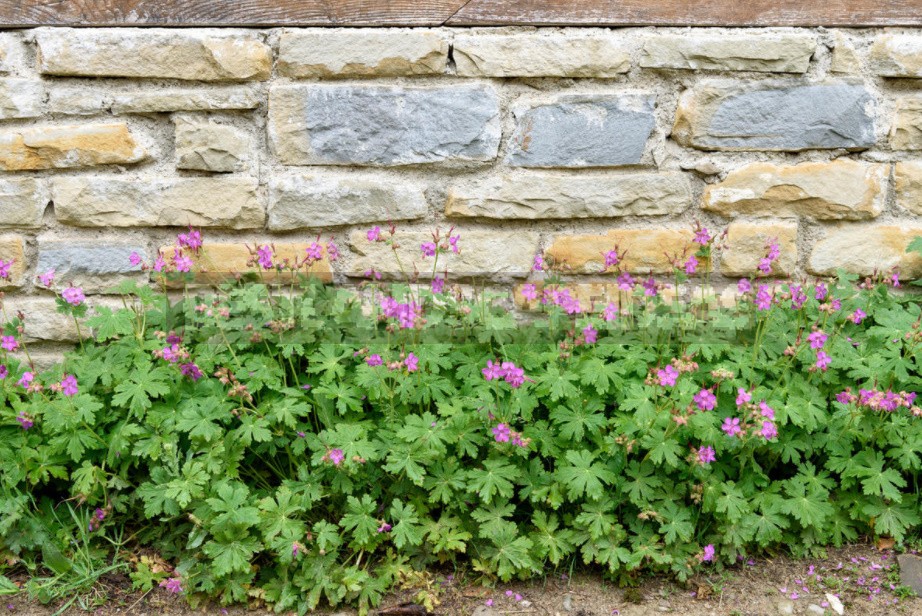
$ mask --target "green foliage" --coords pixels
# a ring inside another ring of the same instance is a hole
[[[308,611],[321,602],[354,604],[366,611],[390,587],[420,569],[445,562],[466,563],[490,580],[530,576],[550,567],[594,566],[615,576],[644,569],[686,577],[699,567],[720,567],[743,554],[786,548],[798,554],[866,535],[888,535],[902,543],[920,531],[922,417],[910,393],[922,387],[919,299],[875,286],[858,289],[844,275],[821,301],[810,288],[780,287],[769,310],[756,310],[751,293],[734,309],[708,309],[700,302],[679,311],[639,290],[623,300],[618,319],[568,312],[551,300],[537,319],[519,319],[489,297],[467,298],[404,286],[377,289],[425,316],[406,327],[382,314],[379,294],[370,310],[355,293],[305,280],[289,285],[244,281],[173,302],[143,287],[125,286],[125,309],[101,308],[87,321],[95,336],[27,388],[18,383],[29,367],[9,353],[2,361],[9,371],[0,391],[0,551],[51,573],[32,584],[39,593],[49,579],[91,579],[90,563],[118,554],[110,533],[123,527],[138,545],[167,559],[169,572],[145,556],[134,568],[133,583],[144,591],[177,579],[185,593],[233,602],[261,596],[281,610]],[[809,336],[816,329],[829,335],[820,346],[832,361],[825,369]],[[59,385],[64,375],[75,375],[80,393],[66,396]],[[513,362],[485,380],[487,362]],[[62,502],[74,511],[72,521],[57,517]],[[716,549],[714,561],[704,558],[708,544]],[[736,418],[739,434],[725,427]],[[4,332],[15,336],[16,320]]]

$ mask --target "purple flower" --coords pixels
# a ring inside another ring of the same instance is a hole
[[[771,306],[772,301],[772,297],[769,291],[769,287],[766,285],[760,285],[756,298],[756,306],[757,310],[762,311],[768,310]]]
[[[377,354],[373,354],[368,356],[365,361],[368,366],[374,367],[382,365],[383,361],[381,356]]]
[[[326,250],[329,261],[336,262],[339,258],[339,254],[338,247],[332,238],[326,243]]]
[[[504,423],[498,423],[492,430],[493,435],[496,442],[508,442],[510,438],[510,430],[508,426]]]
[[[499,363],[495,363],[488,359],[486,367],[482,369],[482,373],[486,381],[498,380],[505,377],[505,371]]]
[[[684,265],[684,270],[687,275],[692,275],[696,273],[699,263],[696,257],[693,255],[688,258],[688,259]]]
[[[366,234],[368,241],[375,242],[380,239],[380,227],[376,226],[371,229]]]
[[[159,586],[164,589],[173,594],[178,594],[183,592],[180,578],[177,576],[176,576],[162,580],[159,584]]]
[[[152,267],[153,270],[159,273],[165,268],[166,264],[165,260],[162,254],[158,254],[158,255]]]
[[[273,251],[271,246],[267,245],[263,245],[257,249],[257,257],[258,263],[263,269],[268,270],[274,268],[273,259]]]
[[[307,258],[311,261],[318,261],[322,259],[323,253],[323,246],[317,242],[312,242],[305,250]]]
[[[828,295],[828,290],[825,284],[821,282],[816,285],[814,295],[816,300],[821,301],[825,300]]]
[[[534,301],[537,297],[536,288],[534,284],[526,284],[522,286],[521,291],[523,298],[529,301]]]
[[[750,402],[752,398],[751,393],[746,391],[744,388],[738,388],[738,394],[736,400],[736,404],[738,407]]]
[[[0,343],[0,347],[8,351],[13,352],[19,348],[19,344],[15,336],[2,336],[2,343]]]
[[[631,275],[627,272],[623,272],[617,279],[618,286],[620,290],[627,291],[632,291],[634,286],[635,282]]]
[[[457,254],[461,251],[458,243],[460,239],[460,235],[449,235],[449,243],[450,249],[453,253]]]
[[[790,288],[792,296],[792,308],[796,310],[801,308],[806,302],[808,298],[801,285],[792,285]]]
[[[380,533],[384,533],[389,532],[392,530],[392,526],[386,522],[382,522],[381,526],[378,527],[377,532]]]
[[[4,364],[0,364],[0,380],[4,380],[8,375],[9,371],[6,365]]]
[[[75,307],[81,305],[85,300],[85,296],[81,288],[72,286],[62,290],[62,296],[65,301]]]
[[[812,349],[817,350],[823,348],[828,337],[826,333],[821,330],[817,330],[808,335],[808,341]]]
[[[343,450],[338,448],[330,449],[325,456],[325,459],[332,463],[335,466],[339,466],[344,461],[345,457]]]
[[[39,274],[38,279],[41,284],[46,287],[51,287],[54,281],[55,277],[55,269],[51,269],[40,275]]]
[[[771,440],[771,439],[776,437],[778,433],[776,427],[774,423],[770,421],[762,421],[762,427],[760,431],[761,435],[767,440]]]
[[[604,268],[607,269],[617,266],[620,262],[622,257],[623,256],[619,255],[617,247],[616,246],[613,250],[609,251],[604,254]]]
[[[22,411],[16,416],[16,421],[20,423],[22,430],[26,431],[33,427],[34,423],[30,416],[23,411]]]
[[[598,333],[596,329],[590,324],[583,328],[582,332],[586,343],[588,344],[592,344],[596,342]]]
[[[18,381],[18,385],[23,388],[28,388],[34,379],[34,373],[30,372],[24,372],[22,376]]]
[[[72,397],[78,395],[78,383],[76,377],[73,375],[65,375],[60,384],[63,395],[67,397]]]
[[[751,283],[748,279],[743,278],[738,281],[737,288],[739,294],[746,294],[750,292],[752,288]]]
[[[823,371],[827,370],[831,363],[831,358],[826,352],[822,351],[817,351],[817,358],[815,366],[818,370]]]
[[[614,303],[610,302],[603,311],[602,318],[607,322],[613,321],[617,318],[618,310],[617,306]]]
[[[843,391],[836,395],[836,400],[843,405],[847,405],[858,400],[858,397],[846,390],[847,391]]]
[[[165,347],[161,350],[160,354],[162,358],[170,363],[175,363],[179,361],[180,357],[180,350],[178,344],[175,343]]]
[[[435,256],[437,248],[436,244],[433,242],[423,242],[420,247],[424,257],[431,257]]]
[[[657,371],[657,376],[659,386],[668,387],[675,386],[679,375],[678,370],[670,364],[664,368]]]
[[[198,380],[203,377],[203,373],[199,367],[195,363],[189,362],[180,365],[180,371],[182,375],[190,378],[194,381]]]
[[[434,294],[441,294],[444,288],[445,279],[437,276],[431,281],[431,289]]]
[[[693,400],[700,410],[705,411],[714,409],[716,405],[716,396],[708,389],[702,389],[694,396]]]
[[[537,253],[534,257],[533,266],[533,271],[543,271],[544,267],[544,262],[543,257],[541,253]]]
[[[759,405],[759,409],[761,416],[771,420],[775,419],[775,413],[774,409],[769,406],[765,401],[760,401]]]
[[[174,250],[173,264],[177,272],[181,272],[185,273],[190,272],[193,264],[192,260],[178,249]]]
[[[722,431],[726,433],[729,437],[734,437],[738,435],[742,432],[740,425],[740,419],[736,418],[726,417],[721,427]]]
[[[509,385],[514,388],[518,388],[522,386],[526,379],[524,375],[524,370],[518,367],[512,362],[502,362],[502,368],[504,372],[504,378]]]
[[[864,311],[859,308],[854,311],[848,318],[852,322],[855,324],[861,324],[863,320],[868,316]]]
[[[707,562],[713,562],[715,555],[715,548],[713,544],[710,544],[704,547],[702,558],[702,561]]]
[[[655,297],[657,294],[657,283],[653,277],[649,277],[642,285],[644,289],[644,294],[649,297]]]
[[[708,244],[712,238],[707,229],[703,227],[696,231],[693,241],[698,244],[703,246]]]
[[[202,247],[202,239],[200,231],[194,229],[190,226],[188,234],[178,234],[177,241],[180,247],[184,247],[196,252]]]
[[[706,446],[699,449],[697,455],[698,460],[702,465],[706,465],[716,461],[715,450],[710,446]]]
[[[142,257],[134,250],[129,256],[129,261],[130,265],[135,266],[141,265],[143,261]]]
[[[0,260],[0,279],[5,280],[10,280],[11,276],[11,268],[14,262],[13,260],[8,261]]]
[[[413,352],[409,353],[404,362],[408,372],[414,372],[418,370],[418,359]]]

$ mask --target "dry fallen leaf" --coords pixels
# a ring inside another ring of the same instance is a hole
[[[699,585],[696,592],[695,599],[698,600],[704,600],[708,598],[712,593],[711,587],[706,585]]]
[[[895,544],[895,539],[888,537],[879,537],[876,542],[876,546],[878,550],[882,551],[892,549]]]

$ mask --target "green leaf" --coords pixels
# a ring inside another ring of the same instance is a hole
[[[213,560],[213,573],[219,576],[224,576],[236,572],[247,572],[250,567],[250,561],[254,554],[260,547],[259,541],[251,537],[246,537],[245,539],[223,542],[213,540],[206,543],[202,548],[205,554]]]
[[[613,484],[618,478],[600,462],[595,462],[592,454],[588,450],[574,451],[566,451],[565,456],[570,465],[559,468],[557,474],[560,481],[566,486],[570,498],[575,499],[585,494],[592,500],[600,500],[604,493],[604,484]]]
[[[133,415],[139,418],[143,415],[144,411],[150,408],[152,399],[165,395],[169,392],[169,387],[165,382],[170,374],[163,368],[153,368],[145,367],[133,372],[130,379],[122,382],[115,386],[115,394],[112,399],[112,403],[118,406],[127,407]]]
[[[408,545],[416,546],[422,543],[424,535],[424,529],[420,522],[415,509],[410,505],[405,505],[399,500],[395,499],[390,510],[391,518],[394,522],[391,532],[391,536],[394,543],[398,549],[402,549]]]
[[[87,325],[93,329],[98,341],[103,341],[130,335],[134,332],[134,324],[137,316],[133,310],[125,309],[112,310],[109,306],[98,305],[94,308],[96,315],[87,319]]]
[[[501,460],[485,460],[483,469],[475,469],[468,471],[468,489],[477,493],[483,502],[490,502],[493,496],[498,495],[504,498],[512,497],[513,483],[517,474],[515,467]]]
[[[363,548],[371,546],[371,539],[377,536],[378,523],[373,515],[376,511],[377,506],[374,500],[367,494],[360,500],[354,496],[349,496],[347,500],[347,512],[340,521],[340,526],[346,530],[351,531],[356,545]]]

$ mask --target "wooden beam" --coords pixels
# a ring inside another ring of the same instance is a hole
[[[383,26],[441,26],[464,5],[466,0],[0,0],[0,27],[67,26],[160,26],[183,27],[208,26]]]
[[[556,26],[560,25],[593,26],[664,25],[694,26],[922,26],[922,0],[508,0],[0,0],[0,27],[29,27],[45,25],[74,26],[241,26],[246,27],[291,26],[483,26],[516,25]]]
[[[472,0],[447,21],[450,26],[478,26],[512,24],[546,26],[561,25],[606,26],[650,25],[703,26],[871,26],[922,25],[922,0],[639,0]]]

